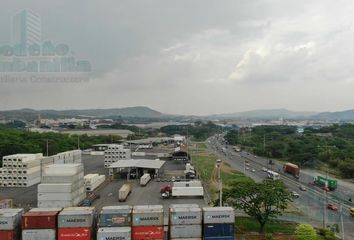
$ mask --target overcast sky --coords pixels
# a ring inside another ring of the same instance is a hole
[[[90,81],[86,83],[10,83],[0,82],[0,109],[29,108],[41,109],[106,108],[144,105],[165,113],[188,114],[208,114],[234,112],[257,109],[285,108],[302,111],[337,111],[354,108],[354,0],[226,0],[213,1],[203,0],[118,0],[95,1],[85,0],[76,1],[68,0],[53,1],[37,0],[2,0],[0,12],[0,45],[11,44],[12,19],[15,13],[24,8],[28,8],[41,15],[42,27],[42,39],[68,44],[77,58],[91,60],[92,70]]]

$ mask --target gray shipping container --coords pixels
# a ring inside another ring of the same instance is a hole
[[[176,238],[202,238],[202,225],[171,225],[170,228],[170,237],[171,239]]]
[[[124,205],[120,206],[107,206],[102,208],[99,219],[99,227],[118,227],[131,226],[131,221],[132,207],[127,205]]]
[[[99,228],[97,232],[97,240],[130,240],[131,238],[131,228],[129,227],[112,227],[108,228]]]
[[[86,209],[80,210],[65,210],[65,209],[59,214],[58,219],[58,228],[81,228],[92,227],[94,222],[94,212],[91,210],[84,210]]]
[[[197,207],[183,208],[185,207],[179,207],[175,208],[170,208],[170,224],[173,225],[178,225],[197,224],[202,224],[202,212],[201,208]]]
[[[234,223],[235,221],[235,216],[234,209],[231,207],[204,207],[203,210],[203,216],[204,224],[224,223]]]
[[[21,219],[23,212],[24,214],[24,209],[20,208],[21,209],[0,209],[0,230],[13,230],[17,228],[20,224]]]
[[[164,217],[163,206],[161,205],[143,205],[139,206],[134,206],[133,211],[133,217],[132,215],[133,221],[132,226],[163,226],[164,224]]]
[[[200,206],[197,204],[172,204],[171,203],[170,208],[189,208],[193,207],[197,208]]]
[[[29,230],[23,230],[22,233],[22,240],[56,240],[56,230],[50,229],[31,229]]]

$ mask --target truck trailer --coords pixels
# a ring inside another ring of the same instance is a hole
[[[283,166],[283,171],[286,173],[288,173],[292,175],[296,178],[299,178],[300,168],[299,169],[298,165],[290,163],[285,163]]]
[[[128,196],[131,192],[131,186],[129,184],[125,184],[119,189],[118,196],[118,200],[121,202],[125,201]]]

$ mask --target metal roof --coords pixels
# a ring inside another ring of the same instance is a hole
[[[165,161],[158,160],[144,159],[132,159],[128,160],[120,160],[110,165],[109,168],[123,168],[132,167],[141,168],[160,169],[165,163]]]

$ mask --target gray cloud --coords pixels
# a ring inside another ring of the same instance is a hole
[[[147,105],[161,111],[171,113],[204,114],[239,111],[260,108],[275,108],[282,107],[297,110],[339,110],[351,108],[354,98],[350,92],[354,87],[352,59],[354,55],[353,39],[354,3],[349,0],[329,1],[302,0],[296,1],[270,0],[262,1],[208,1],[202,0],[170,2],[161,0],[126,1],[68,1],[44,2],[39,0],[29,1],[16,1],[4,0],[0,12],[0,44],[10,43],[11,19],[14,13],[23,8],[30,8],[41,15],[44,39],[67,43],[79,58],[91,60],[93,68],[92,78],[89,83],[63,84],[20,84],[0,83],[0,109],[7,109],[24,107],[43,108],[67,108],[116,107]]]

